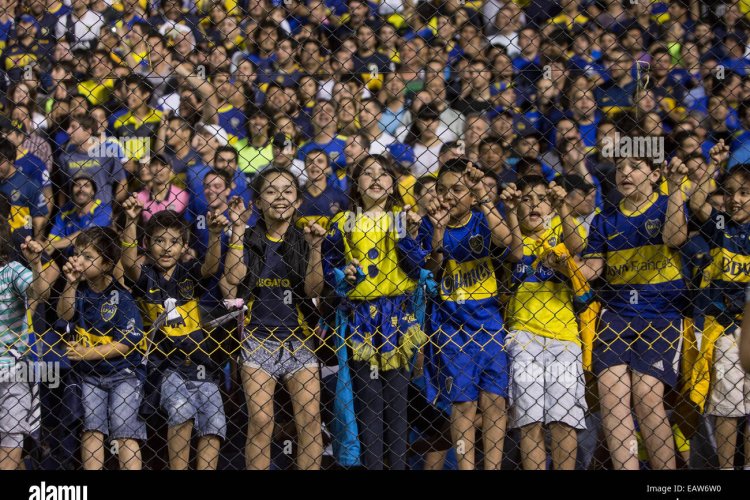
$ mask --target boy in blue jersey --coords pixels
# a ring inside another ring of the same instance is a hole
[[[346,142],[346,136],[337,134],[336,110],[334,104],[329,101],[318,100],[313,108],[312,119],[315,130],[315,135],[312,140],[305,143],[298,149],[298,158],[303,160],[308,153],[314,149],[321,149],[327,153],[330,159],[334,171],[342,170],[346,168],[345,150]]]
[[[121,255],[119,235],[110,228],[93,227],[82,231],[75,241],[75,253],[62,268],[67,283],[56,307],[60,318],[75,325],[77,340],[70,344],[66,354],[81,380],[84,421],[81,450],[83,467],[87,470],[101,469],[104,465],[105,435],[114,441],[121,469],[140,470],[142,462],[139,442],[146,439],[146,424],[139,416],[143,390],[145,338],[140,314],[133,296],[111,275]]]
[[[500,469],[506,422],[506,399],[508,395],[508,363],[503,347],[505,336],[492,257],[494,247],[510,247],[514,240],[510,229],[487,194],[482,179],[485,173],[462,158],[451,160],[439,171],[437,187],[438,198],[429,203],[428,216],[419,227],[418,242],[429,252],[427,267],[441,280],[440,295],[431,318],[431,341],[426,352],[425,373],[428,380],[427,396],[429,401],[451,404],[451,431],[460,469],[473,469],[475,465],[474,450],[475,437],[474,422],[478,406],[482,413],[485,469]],[[516,251],[520,250],[520,234],[515,214],[510,214],[509,223],[515,233]]]
[[[149,261],[141,262],[138,257],[136,237],[136,225],[143,207],[134,195],[122,203],[127,222],[124,230],[122,260],[126,281],[139,301],[151,333],[154,351],[150,360],[160,374],[159,388],[161,404],[168,414],[168,441],[170,469],[187,469],[189,465],[191,436],[195,425],[199,437],[197,463],[197,469],[216,469],[221,439],[225,439],[226,423],[221,395],[217,383],[219,371],[208,355],[213,351],[210,338],[202,330],[197,297],[202,296],[204,281],[218,272],[221,253],[221,235],[229,220],[219,213],[207,212],[205,223],[209,230],[209,239],[204,261],[194,260],[183,263],[182,258],[188,246],[186,225],[175,211],[168,210],[156,213],[149,221],[145,229]],[[157,325],[158,319],[167,315],[165,324]]]
[[[724,192],[725,212],[712,207],[707,200],[711,187],[712,172],[728,158],[728,147],[721,141],[711,149],[712,163],[708,173],[690,198],[691,213],[701,225],[701,232],[708,244],[710,264],[704,269],[701,287],[709,297],[701,339],[700,356],[694,368],[691,398],[707,414],[715,417],[715,436],[720,469],[732,470],[734,465],[738,424],[750,414],[750,374],[745,373],[740,364],[739,336],[746,289],[750,283],[750,273],[747,269],[750,261],[750,166],[739,165],[732,169],[722,183]],[[750,469],[750,435],[745,431],[745,469]]]
[[[661,178],[661,171],[647,158],[620,158],[616,165],[616,183],[623,200],[616,206],[610,207],[595,216],[589,236],[588,246],[583,254],[582,272],[589,281],[602,276],[604,282],[599,291],[603,305],[593,355],[593,366],[598,379],[605,434],[615,469],[639,469],[638,457],[631,452],[631,445],[636,442],[634,421],[631,412],[631,396],[652,468],[657,469],[672,469],[676,468],[674,443],[664,404],[665,387],[673,387],[676,383],[682,331],[681,301],[685,288],[678,249],[687,239],[687,227],[684,203],[680,187],[688,168],[676,157],[665,170],[669,195],[662,195],[653,187]]]
[[[329,220],[337,213],[348,208],[349,204],[349,197],[333,183],[328,181],[331,174],[328,156],[322,149],[310,150],[305,158],[305,171],[308,180],[302,192],[302,202],[298,210],[299,217],[296,224],[299,229],[306,226],[311,219],[323,227],[327,229]]]

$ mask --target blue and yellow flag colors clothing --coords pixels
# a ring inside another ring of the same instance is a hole
[[[548,268],[541,264],[541,259],[550,247],[554,247],[561,243],[563,238],[562,220],[556,215],[550,222],[549,228],[543,233],[537,236],[527,235],[523,236],[523,261],[513,266],[511,280],[516,290],[509,303],[506,315],[509,330],[523,330],[538,335],[565,341],[579,343],[579,327],[574,308],[574,291],[569,277],[562,273]],[[583,228],[578,226],[579,235],[585,239]]]
[[[197,259],[186,263],[179,262],[168,280],[154,264],[146,264],[142,266],[139,280],[134,283],[129,283],[143,313],[145,327],[147,331],[151,330],[155,321],[163,314],[168,314],[165,324],[157,330],[150,333],[152,341],[151,355],[162,362],[163,366],[176,369],[188,377],[198,375],[199,365],[203,365],[205,372],[211,372],[213,367],[208,355],[211,351],[201,325],[198,301],[203,291],[203,282],[201,274],[202,265]],[[174,310],[168,310],[172,305],[170,298],[174,301]]]
[[[329,222],[332,217],[341,211],[348,209],[349,203],[349,199],[348,195],[332,183],[328,183],[324,191],[315,197],[306,188],[302,196],[303,200],[298,212],[299,217],[296,222],[297,226],[301,228],[307,225],[310,220],[314,220],[325,228],[328,228]]]
[[[349,291],[348,298],[356,300],[371,300],[380,297],[392,297],[412,292],[416,286],[417,275],[412,272],[420,267],[424,258],[413,239],[406,236],[406,228],[399,212],[386,212],[373,216],[348,211],[340,212],[332,218],[328,235],[324,243],[324,265],[327,281],[333,285],[332,269],[343,267],[353,259],[357,259],[366,278]]]
[[[750,282],[750,223],[742,224],[734,222],[729,214],[713,209],[710,218],[701,226],[701,232],[708,244],[710,262],[703,272],[700,288],[708,295],[708,301],[702,335],[700,353],[693,370],[691,399],[703,409],[710,390],[713,372],[714,354],[716,341],[723,335],[732,334],[741,322],[745,299],[745,290]]]
[[[255,338],[271,338],[275,341],[284,341],[293,335],[303,339],[310,334],[310,330],[299,307],[299,300],[294,300],[295,288],[290,268],[283,259],[281,251],[283,240],[272,238],[266,234],[265,256],[254,286],[254,291],[250,300],[246,323],[249,330]],[[245,258],[250,258],[247,252]]]
[[[472,211],[467,222],[459,226],[450,226],[446,228],[443,243],[444,261],[440,279],[439,296],[433,311],[433,326],[447,336],[446,341],[462,343],[459,339],[453,338],[452,334],[462,331],[469,337],[479,334],[490,336],[501,333],[503,323],[498,296],[498,287],[493,262],[492,241],[492,233],[485,215],[478,211]],[[419,242],[422,248],[432,252],[432,237],[434,229],[430,221],[425,217],[420,228]]]
[[[10,204],[10,210],[9,221],[11,232],[24,228],[30,230],[32,229],[32,218],[37,217],[45,217],[48,213],[48,208],[42,190],[41,186],[38,182],[19,170],[17,170],[10,178],[0,181],[0,192],[6,196]]]
[[[19,42],[8,45],[2,52],[3,64],[3,68],[11,81],[20,81],[24,79],[24,74],[25,68],[45,63],[48,59],[53,46],[46,40],[35,40],[28,44],[24,44]]]
[[[226,104],[218,109],[218,115],[219,125],[227,132],[230,144],[234,144],[238,140],[247,138],[247,118],[243,112],[230,104]]]
[[[49,171],[42,159],[23,148],[19,148],[16,160],[14,164],[16,168],[36,181],[43,188],[52,187]]]
[[[627,84],[623,87],[618,86],[614,81],[610,81],[605,84],[595,89],[594,93],[597,104],[601,110],[606,115],[610,117],[618,113],[630,110],[633,105],[633,99],[635,91],[637,87],[637,82],[633,81]]]
[[[344,151],[347,137],[342,135],[337,135],[332,140],[327,143],[319,143],[312,141],[307,142],[300,146],[297,156],[298,159],[304,160],[306,156],[311,150],[318,149],[325,151],[329,158],[330,163],[332,170],[342,169],[346,169],[346,163]]]
[[[143,354],[146,350],[147,340],[144,334],[141,316],[134,298],[128,291],[113,280],[109,287],[101,292],[92,291],[86,282],[79,284],[75,297],[75,316],[74,321],[78,342],[87,347],[94,347],[115,342],[121,343],[132,349],[124,356],[96,361],[83,361],[71,362],[74,369],[84,374],[91,374],[103,376],[118,373],[129,369],[141,373],[144,361]]]
[[[745,301],[745,290],[750,282],[750,223],[740,224],[734,222],[729,214],[713,209],[710,218],[701,226],[701,231],[709,247],[710,264],[703,271],[703,277],[700,288],[708,288],[711,303],[707,313],[714,316],[724,314],[730,319],[734,319],[742,313]]]
[[[132,111],[127,112],[116,120],[113,127],[116,136],[122,140],[126,155],[129,159],[138,160],[147,155],[153,148],[155,139],[161,122],[162,112],[154,109],[150,109],[148,114],[142,120],[134,115]]]
[[[685,287],[681,269],[680,253],[664,244],[662,235],[669,197],[654,192],[649,201],[639,211],[631,212],[620,207],[609,207],[595,216],[591,226],[587,248],[583,253],[583,258],[603,258],[605,262],[605,283],[599,292],[604,307],[618,314],[630,317],[639,316],[645,318],[680,318]]]
[[[357,361],[365,361],[384,370],[408,367],[414,352],[427,339],[416,321],[412,295],[416,287],[420,269],[426,254],[418,246],[415,240],[407,235],[400,211],[369,215],[348,211],[337,214],[331,221],[329,232],[323,244],[323,265],[326,282],[332,287],[336,286],[336,271],[341,270],[354,259],[359,260],[360,276],[356,283],[348,290],[345,301],[340,307],[347,308],[346,314],[349,319],[347,343],[352,349],[352,358]]]
[[[106,204],[102,204],[100,200],[95,200],[91,208],[87,212],[80,214],[74,204],[71,202],[65,205],[60,212],[56,215],[48,238],[53,241],[70,236],[75,233],[91,227],[107,227],[111,224],[112,218],[112,211],[110,205]],[[72,254],[72,245],[65,254],[67,255]]]

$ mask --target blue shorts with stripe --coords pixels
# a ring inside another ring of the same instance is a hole
[[[653,376],[672,388],[677,384],[682,337],[682,319],[629,317],[620,315],[605,309],[600,317],[593,349],[593,371],[598,375],[605,369],[624,364],[634,371]]]

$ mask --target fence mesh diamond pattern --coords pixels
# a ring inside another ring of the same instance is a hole
[[[741,327],[750,272],[750,2],[742,0],[0,0],[0,469],[702,469],[750,468],[750,329]]]

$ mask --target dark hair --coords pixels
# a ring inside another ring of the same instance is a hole
[[[150,218],[145,227],[145,235],[147,239],[147,244],[150,244],[149,240],[153,237],[154,233],[158,230],[174,229],[178,231],[184,243],[188,243],[188,228],[181,216],[175,210],[165,210],[156,213]]]
[[[228,188],[232,186],[233,179],[226,171],[213,169],[208,171],[204,177],[203,183],[205,184],[205,179],[210,175],[216,176],[221,178],[224,182],[226,188]]]
[[[171,165],[167,159],[167,158],[162,155],[158,154],[153,156],[152,156],[149,162],[149,166],[151,164],[158,163],[167,166],[171,168]]]
[[[7,161],[13,164],[16,160],[17,152],[16,146],[11,143],[5,136],[0,136],[0,161]]]
[[[438,178],[442,177],[444,174],[452,172],[459,174],[463,174],[466,170],[468,166],[468,160],[464,157],[457,158],[453,158],[445,162],[445,163],[439,170],[438,174]]]
[[[433,175],[428,174],[418,178],[415,182],[414,187],[414,191],[417,196],[421,196],[426,188],[427,183],[437,183],[437,178]]]
[[[386,202],[385,210],[391,211],[396,207],[402,207],[404,203],[398,187],[398,176],[396,170],[388,157],[381,155],[370,155],[368,154],[355,164],[351,177],[352,181],[350,193],[349,197],[352,202],[350,208],[360,207],[364,210],[364,203],[358,187],[358,181],[362,174],[368,163],[374,161],[380,164],[386,174],[392,179],[393,189]]]
[[[750,164],[746,163],[742,163],[735,166],[727,172],[726,178],[724,184],[728,181],[731,177],[738,176],[742,179],[743,184],[750,184]]]
[[[548,184],[544,177],[537,175],[528,175],[519,177],[516,184],[519,191],[523,191],[525,189],[530,187],[532,188],[538,185],[542,185],[548,188]]]
[[[330,167],[330,159],[328,153],[324,150],[320,148],[314,148],[306,152],[304,162],[306,165],[308,159],[311,155],[316,153],[321,154],[325,157],[327,165],[328,166]]]
[[[153,94],[153,86],[143,77],[139,75],[132,74],[125,78],[125,85],[127,86],[135,84],[141,92],[146,93],[150,96]]]
[[[292,182],[297,192],[297,199],[299,199],[302,195],[301,189],[298,178],[289,170],[285,167],[273,166],[260,171],[253,180],[252,187],[253,198],[255,199],[259,198],[265,184],[270,176],[275,174],[278,175],[285,175],[292,179]]]
[[[234,147],[227,145],[225,146],[221,146],[216,149],[214,157],[214,163],[218,158],[220,153],[225,152],[231,152],[234,156],[235,160],[238,160],[239,157],[238,152]]]
[[[98,126],[97,121],[90,115],[82,114],[78,114],[71,117],[71,121],[77,122],[83,129],[88,131],[92,134],[96,133]]]
[[[99,226],[86,229],[80,232],[75,241],[75,247],[80,248],[88,246],[92,246],[105,262],[111,264],[113,268],[119,262],[121,254],[121,247],[120,238],[117,232],[113,229],[109,227],[97,227]]]
[[[526,157],[522,157],[516,164],[516,171],[518,176],[521,177],[531,170],[538,166],[541,168],[541,162],[536,158]]]

